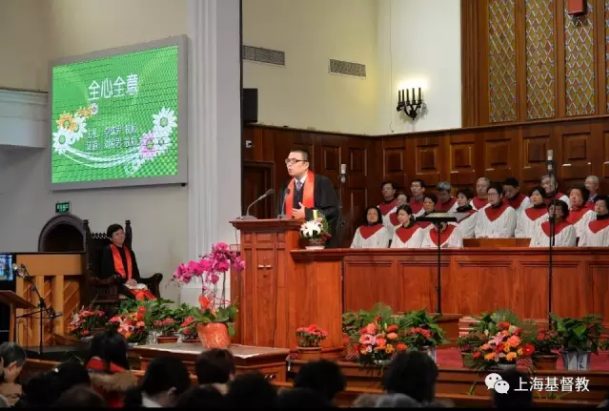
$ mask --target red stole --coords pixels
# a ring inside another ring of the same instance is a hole
[[[512,208],[517,209],[519,208],[526,197],[524,194],[520,193],[514,198],[513,199],[509,199],[506,197],[503,198],[504,203],[510,205]]]
[[[547,208],[545,207],[541,208],[531,207],[525,210],[525,212],[526,216],[532,221],[534,221],[543,216],[547,214],[548,212]]]
[[[450,237],[456,228],[456,226],[448,224],[444,232],[440,233],[440,239],[441,243],[439,244],[444,244]],[[438,230],[436,226],[434,224],[434,227],[429,231],[429,235],[432,242],[437,246],[438,244]]]
[[[127,270],[126,272],[118,247],[111,243],[110,247],[112,252],[115,272],[119,273],[123,279],[130,280],[132,279],[132,262],[131,253],[127,246],[123,244],[123,249],[125,253],[127,265]]]
[[[360,234],[364,239],[368,239],[369,238],[385,226],[381,225],[383,224],[377,224],[373,226],[363,225],[359,227]]]
[[[400,224],[399,220],[398,219],[397,212],[396,212],[389,214],[389,219],[390,223],[394,226],[399,226]]]
[[[422,228],[427,228],[431,223],[432,222],[426,221],[417,221],[417,224]]]
[[[596,211],[595,210],[594,204],[595,205],[594,201],[588,200],[585,205],[585,207],[592,211]]]
[[[406,228],[402,226],[398,228],[395,232],[396,234],[400,239],[403,243],[407,243],[412,236],[421,228],[416,225],[413,226],[409,228]]]
[[[134,296],[136,300],[140,301],[151,300],[157,300],[156,296],[153,295],[151,291],[147,289],[143,290],[132,289],[128,289]]]
[[[589,228],[592,232],[592,233],[596,234],[609,226],[609,219],[606,219],[602,220],[595,220],[590,222],[589,224]]]
[[[383,203],[379,205],[379,209],[380,209],[383,216],[385,216],[389,213],[396,207],[397,203],[397,198],[396,198],[389,203]]]
[[[440,201],[436,208],[436,211],[441,212],[448,212],[453,206],[456,202],[456,198],[452,197],[451,198],[447,203],[441,203]]]
[[[482,199],[476,196],[475,196],[472,201],[474,207],[479,210],[480,209],[484,208],[488,203],[488,199]]]
[[[424,198],[423,196],[423,200],[417,200],[413,197],[411,197],[409,203],[412,210],[413,214],[418,214],[421,210],[423,207]]]
[[[566,221],[572,224],[576,224],[586,213],[590,211],[587,207],[581,207],[583,208],[573,209],[569,210],[569,215]]]
[[[492,206],[487,207],[484,211],[485,212],[488,219],[492,222],[499,218],[503,214],[506,209],[510,208],[510,206],[504,203],[503,203],[498,207],[496,208]]]
[[[557,200],[561,200],[559,199],[566,195],[562,194],[564,193],[558,192],[552,196],[548,196],[545,201],[548,206],[552,201]]]
[[[566,227],[572,225],[568,222],[563,220],[559,223],[556,223],[555,228],[555,235],[557,235]],[[546,221],[541,224],[541,227],[544,233],[549,237],[550,235],[550,221]]]
[[[309,170],[307,173],[307,177],[303,185],[303,198],[302,202],[305,208],[309,208],[310,209],[314,208],[314,204],[315,176],[313,172]],[[292,218],[293,201],[295,189],[295,179],[292,179],[288,186],[289,191],[285,198],[285,205],[286,215],[288,218]]]

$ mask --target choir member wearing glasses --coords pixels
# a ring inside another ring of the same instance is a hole
[[[475,234],[476,238],[510,238],[514,236],[515,229],[517,221],[517,215],[515,210],[510,205],[503,203],[503,188],[501,184],[493,183],[489,188],[487,193],[490,206],[479,211],[478,218],[475,230]]]

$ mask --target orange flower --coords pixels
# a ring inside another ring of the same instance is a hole
[[[390,333],[397,332],[398,330],[398,326],[396,325],[392,325],[387,328],[387,332]]]
[[[406,344],[400,343],[399,345],[398,343],[396,347],[397,351],[406,351],[408,347],[407,346]]]
[[[387,339],[390,340],[394,340],[398,338],[398,334],[393,332],[388,334],[387,335]]]
[[[377,327],[377,325],[372,323],[366,326],[366,332],[370,334],[372,334],[376,333]]]
[[[367,336],[365,335],[361,335],[359,340],[360,344],[365,344],[366,339],[367,341]]]
[[[489,361],[494,360],[495,356],[495,353],[489,353],[484,356],[485,361],[486,360]]]
[[[508,343],[513,347],[516,347],[520,345],[521,341],[519,337],[517,336],[513,336],[508,339]]]
[[[472,358],[477,359],[481,357],[481,353],[479,351],[475,352],[472,356]]]
[[[206,298],[204,295],[200,295],[199,298],[200,305],[202,309],[208,309],[211,307],[212,303],[211,299]]]
[[[80,333],[84,336],[88,335],[89,333],[89,331],[85,329],[86,330],[84,330]]]
[[[513,352],[509,352],[506,357],[507,361],[511,361],[510,362],[516,359],[517,358],[517,354]]]
[[[377,346],[380,347],[385,347],[387,343],[387,340],[383,338],[377,338],[376,343]]]

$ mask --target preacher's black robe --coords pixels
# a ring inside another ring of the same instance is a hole
[[[117,276],[121,278],[121,282],[119,288],[120,293],[128,297],[133,298],[133,294],[123,286],[127,280],[127,279],[123,279],[119,273],[116,270],[114,266],[114,260],[111,247],[109,245],[104,248],[102,253],[100,278],[109,278],[113,276]],[[140,283],[140,275],[135,254],[131,249],[128,249],[131,255],[132,265],[132,269],[131,278]],[[117,247],[128,279],[128,268],[125,248],[121,247]]]
[[[328,223],[329,232],[332,237],[327,241],[326,248],[338,248],[342,245],[337,232],[337,227],[339,219],[339,205],[336,193],[332,183],[328,178],[322,175],[314,173],[315,182],[314,197],[314,209],[323,213]],[[293,202],[292,207],[295,209],[300,208],[299,202],[302,202],[302,197],[304,193],[304,187],[308,182],[308,177],[304,183],[299,193],[294,185]],[[283,186],[278,200],[277,215],[285,214],[284,198],[289,182]],[[313,209],[305,209],[305,215],[307,220],[313,219]],[[286,217],[291,218],[291,216]]]

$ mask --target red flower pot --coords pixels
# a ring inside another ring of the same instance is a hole
[[[556,370],[557,368],[558,354],[553,354],[539,355],[533,355],[533,361],[535,366],[537,370]]]
[[[317,361],[321,359],[322,349],[321,347],[297,347],[298,352],[300,360],[305,361]]]
[[[223,349],[229,347],[230,343],[230,338],[226,324],[220,323],[211,323],[206,325],[202,324],[197,324],[197,332],[200,340],[204,347],[209,348],[219,348]]]
[[[162,344],[177,343],[178,340],[178,336],[174,335],[175,336],[158,336],[157,338],[157,342],[158,344]]]

